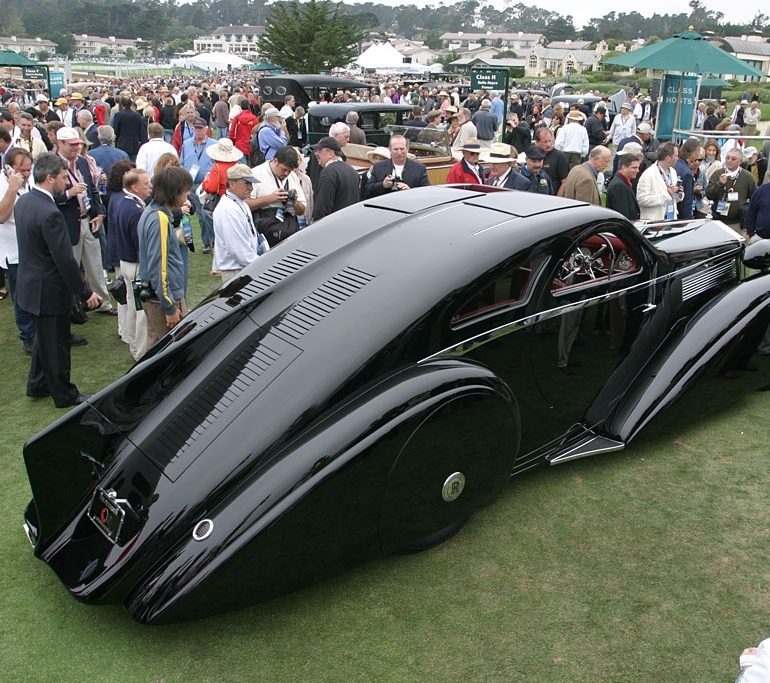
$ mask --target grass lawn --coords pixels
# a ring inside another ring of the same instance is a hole
[[[647,434],[627,450],[529,473],[511,483],[497,502],[471,520],[462,532],[444,545],[422,554],[389,556],[299,592],[260,605],[192,623],[155,627],[135,625],[121,606],[91,607],[72,599],[49,568],[34,557],[21,529],[22,513],[30,495],[21,456],[23,441],[61,414],[49,401],[33,401],[23,395],[28,358],[20,352],[8,300],[0,303],[0,375],[4,380],[0,488],[0,631],[0,681],[112,682],[331,681],[733,681],[740,650],[770,635],[770,508],[768,504],[768,394],[753,391],[770,377],[770,359],[756,359],[761,371],[730,381],[713,379],[702,397],[668,413],[667,425]],[[83,392],[95,392],[130,367],[128,348],[117,339],[115,319],[95,314],[77,332],[89,338],[89,346],[73,349],[73,377]],[[193,253],[190,302],[198,302],[216,283],[209,275],[210,257]]]

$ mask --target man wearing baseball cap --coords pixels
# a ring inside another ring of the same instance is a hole
[[[338,141],[332,137],[324,137],[314,146],[314,154],[319,164],[322,168],[315,191],[313,218],[314,222],[328,215],[358,202],[359,198],[359,180],[358,175],[354,169],[340,158],[342,149]]]
[[[252,173],[251,169],[244,164],[237,164],[227,169],[227,190],[213,212],[213,222],[216,248],[214,252],[213,269],[220,273],[223,284],[231,279],[260,255],[269,249],[266,239],[258,233],[252,218],[251,210],[245,201],[251,194],[253,185],[260,182]]]

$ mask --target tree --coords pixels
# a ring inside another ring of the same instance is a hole
[[[102,57],[108,57],[109,55],[109,51],[107,47],[103,45],[100,49],[99,55]]]
[[[135,50],[131,47],[127,47],[125,50],[125,55],[128,60],[133,60],[135,56]]]
[[[41,62],[45,62],[49,60],[50,58],[50,54],[45,50],[41,50],[36,53],[36,57],[37,61]]]
[[[312,73],[344,66],[353,61],[358,55],[357,43],[363,39],[367,32],[343,14],[341,6],[325,0],[304,3],[294,0],[288,3],[274,6],[265,24],[265,31],[260,41],[260,52],[262,56],[290,71],[301,73]]]

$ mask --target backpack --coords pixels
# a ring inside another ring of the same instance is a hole
[[[261,129],[267,124],[264,122],[258,125],[254,130],[250,143],[249,165],[253,168],[265,162],[265,156],[259,146],[258,136]]]

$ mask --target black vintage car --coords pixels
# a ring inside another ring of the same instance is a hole
[[[303,230],[263,256],[203,302],[124,376],[26,443],[24,457],[33,494],[24,522],[36,556],[48,564],[75,597],[89,603],[123,603],[138,622],[159,623],[195,618],[263,600],[321,579],[369,558],[407,548],[427,548],[456,532],[470,515],[493,501],[509,478],[533,468],[620,449],[703,374],[741,366],[770,319],[770,279],[762,273],[740,282],[742,238],[718,221],[652,225],[640,230],[613,212],[574,201],[524,193],[455,186],[392,193],[353,206]],[[767,267],[767,245],[763,241],[747,249],[747,263]],[[603,315],[610,336],[589,333]]]
[[[340,91],[347,91],[369,90],[372,86],[368,83],[348,78],[315,74],[285,74],[277,76],[266,76],[259,79],[260,95],[263,101],[272,103],[278,106],[283,105],[286,96],[293,95],[297,104],[306,109],[311,102],[321,102],[326,93],[333,97]]]
[[[413,107],[409,105],[393,104],[389,102],[379,103],[327,103],[310,105],[308,112],[308,142],[313,145],[328,134],[329,128],[333,123],[340,121],[344,122],[348,112],[355,111],[359,116],[358,126],[363,130],[366,136],[367,144],[374,145],[388,146],[390,135],[386,127],[393,125],[402,125],[412,112]]]

